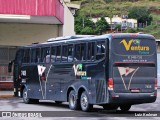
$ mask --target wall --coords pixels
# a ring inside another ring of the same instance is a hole
[[[65,3],[64,6],[64,19],[63,30],[62,34],[63,32],[63,36],[66,36],[75,35],[74,26],[74,17],[71,12],[66,5]]]
[[[38,24],[25,24],[7,23],[0,23],[0,45],[17,46],[27,45],[32,43],[35,42],[44,42],[48,39],[53,37],[57,37],[59,34],[58,25],[52,25]],[[63,26],[61,25],[59,25],[59,26]]]

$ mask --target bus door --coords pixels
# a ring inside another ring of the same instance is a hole
[[[149,93],[154,92],[155,88],[156,78],[156,47],[155,40],[150,38],[146,39],[134,38],[120,38],[116,39],[113,39],[112,46],[113,50],[112,57],[113,64],[112,62],[113,67],[113,71],[112,71],[114,87],[114,92],[119,93]]]

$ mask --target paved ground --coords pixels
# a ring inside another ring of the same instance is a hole
[[[80,111],[73,111],[69,109],[68,104],[69,103],[65,103],[58,105],[56,104],[52,101],[40,101],[40,103],[38,104],[24,104],[22,99],[21,98],[9,97],[1,97],[0,100],[0,116],[2,116],[2,111],[4,116],[6,113],[7,115],[6,111],[9,112],[10,115],[11,112],[12,118],[8,117],[0,117],[0,120],[13,120],[11,119],[18,120],[24,120],[22,119],[28,120],[32,119],[37,120],[37,119],[52,120],[63,119],[67,120],[70,119],[74,119],[79,120],[84,119],[89,120],[87,119],[96,120],[98,119],[101,120],[107,119],[112,120],[128,120],[142,119],[146,120],[147,119],[160,120],[160,90],[158,90],[158,97],[155,103],[145,104],[138,105],[132,106],[131,110],[129,112],[123,113],[118,109],[117,111],[105,111],[101,108],[103,107],[95,106],[92,112],[87,113]],[[4,92],[0,92],[1,96],[3,95],[7,95],[11,96],[13,95],[12,92],[6,92],[8,91]],[[145,116],[144,115],[148,116],[152,116],[152,117],[144,117]],[[153,117],[154,115],[156,115],[159,117]],[[37,116],[36,117],[36,118],[33,117]],[[142,117],[139,116],[144,116]]]

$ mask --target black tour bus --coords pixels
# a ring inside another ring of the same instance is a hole
[[[82,111],[89,111],[95,105],[103,106],[104,109],[109,110],[120,108],[123,111],[128,111],[132,105],[138,104],[155,102],[157,95],[157,58],[155,37],[145,34],[121,33],[115,33],[113,34],[107,34],[99,36],[74,36],[62,37],[51,39],[44,43],[37,43],[19,48],[16,54],[15,60],[9,63],[9,71],[11,71],[12,63],[14,63],[13,71],[14,81],[14,88],[15,96],[23,97],[24,103],[32,103],[39,102],[39,100],[54,100],[56,103],[69,102],[69,107],[74,110],[78,109],[82,109]]]

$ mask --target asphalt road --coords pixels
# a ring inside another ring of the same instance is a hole
[[[3,120],[13,119],[20,120],[26,119],[28,120],[33,119],[37,120],[38,119],[44,119],[48,120],[57,119],[77,119],[75,120],[82,119],[89,119],[98,120],[96,119],[102,120],[106,119],[115,120],[128,120],[143,119],[147,120],[146,119],[160,120],[160,88],[158,91],[158,95],[157,99],[155,103],[143,104],[139,105],[135,105],[129,110],[131,111],[125,112],[126,113],[120,111],[120,109],[119,109],[116,111],[106,111],[101,108],[103,107],[97,106],[95,105],[93,110],[91,112],[87,113],[80,111],[73,111],[69,109],[68,103],[58,104],[60,105],[55,104],[54,101],[40,101],[40,103],[38,104],[24,104],[22,99],[20,98],[10,97],[12,98],[0,98],[0,116],[4,116],[2,117],[0,117],[0,120],[2,119]]]

